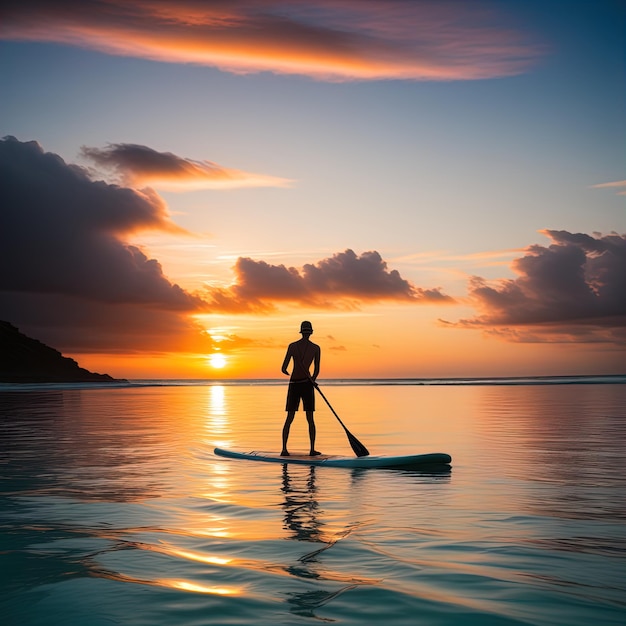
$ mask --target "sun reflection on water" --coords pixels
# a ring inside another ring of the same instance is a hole
[[[208,387],[209,395],[209,408],[211,416],[222,416],[226,415],[225,392],[225,387],[222,385],[212,385]]]

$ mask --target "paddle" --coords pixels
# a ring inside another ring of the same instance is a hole
[[[368,456],[369,452],[365,446],[349,431],[335,411],[332,406],[319,387],[319,386],[309,375],[309,378],[328,406],[343,428],[347,436],[349,442],[356,456],[359,457]]]

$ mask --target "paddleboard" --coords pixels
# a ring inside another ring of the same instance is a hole
[[[249,451],[231,450],[215,448],[214,453],[219,456],[234,459],[319,466],[353,468],[399,468],[437,466],[447,465],[451,464],[451,456],[444,453],[432,453],[396,456],[379,456],[351,457],[336,455],[327,455],[311,456],[304,454],[293,453],[288,456],[282,456],[277,452]]]

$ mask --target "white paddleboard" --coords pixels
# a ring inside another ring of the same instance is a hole
[[[312,456],[298,453],[282,456],[276,452],[228,450],[215,447],[214,453],[219,456],[235,459],[320,466],[354,468],[384,468],[442,466],[451,464],[451,456],[444,453],[432,453],[396,456],[377,456],[351,457],[336,455],[326,455]]]

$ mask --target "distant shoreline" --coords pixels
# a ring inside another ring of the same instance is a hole
[[[509,386],[607,384],[626,384],[626,373],[616,375],[562,376],[499,377],[422,378],[353,378],[319,379],[320,386]],[[288,379],[173,379],[114,379],[107,381],[9,383],[0,381],[0,391],[28,391],[97,389],[163,387],[204,386],[286,386]]]

